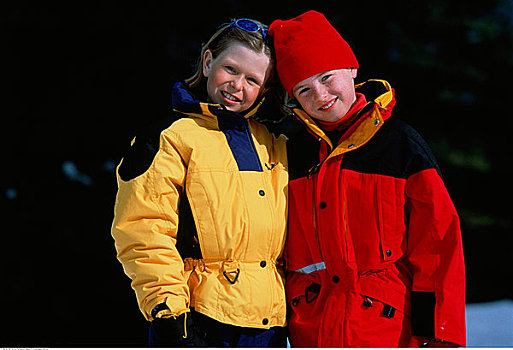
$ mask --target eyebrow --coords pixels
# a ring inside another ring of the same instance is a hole
[[[305,87],[307,87],[308,84],[303,84],[296,87],[292,90],[292,94],[294,95],[297,91]],[[324,71],[322,72],[317,74],[311,77],[313,77],[318,78],[323,75],[329,71]]]

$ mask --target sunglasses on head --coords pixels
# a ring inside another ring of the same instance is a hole
[[[247,32],[258,32],[260,29],[264,38],[266,37],[268,30],[260,25],[254,21],[250,19],[245,18],[241,18],[234,21],[230,24],[228,28],[235,26]]]

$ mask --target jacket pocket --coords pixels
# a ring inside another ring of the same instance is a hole
[[[368,297],[374,300],[378,300],[383,303],[389,305],[407,315],[410,315],[410,290],[411,286],[404,283],[401,272],[393,264],[387,268],[376,271],[370,271],[360,276],[359,281],[359,289],[363,298]],[[363,299],[362,305],[366,302]]]
[[[381,245],[381,253],[384,261],[393,261],[399,259],[404,253],[406,248],[405,195],[405,180],[396,178],[383,176],[378,178],[377,187],[377,196],[379,225]]]
[[[312,304],[317,300],[322,288],[319,279],[315,277],[315,273],[308,274],[300,273],[293,273],[287,278],[286,287],[287,302],[290,306],[295,307],[305,304]]]
[[[399,347],[406,347],[410,339],[411,331],[411,324],[409,316],[401,309],[397,308],[382,300],[365,295],[361,295],[360,320],[362,326],[360,329],[358,342],[359,340],[360,345],[373,348],[376,347],[388,347],[392,348]]]

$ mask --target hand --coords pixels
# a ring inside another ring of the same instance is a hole
[[[150,346],[181,347],[206,347],[205,337],[201,333],[199,329],[193,325],[192,317],[190,312],[186,312],[176,317],[172,316],[167,318],[156,318],[152,323],[150,334]]]

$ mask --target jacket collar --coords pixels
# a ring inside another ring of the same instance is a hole
[[[344,153],[355,150],[367,143],[381,127],[386,119],[388,119],[395,104],[395,92],[387,81],[375,79],[359,84],[355,85],[355,90],[364,94],[369,102],[358,112],[361,116],[358,120],[343,136],[339,144],[334,146],[331,141],[325,133],[318,125],[313,118],[308,115],[304,110],[297,108],[292,109],[294,115],[303,122],[309,131],[317,137],[320,141],[324,140],[328,146],[329,156],[325,159]]]
[[[233,123],[239,123],[249,118],[254,117],[265,98],[261,97],[254,105],[247,110],[241,113],[229,111],[224,105],[201,102],[191,91],[186,83],[182,82],[177,82],[172,89],[172,105],[173,111],[189,115],[203,115],[216,118],[226,118],[228,117],[233,118]]]

